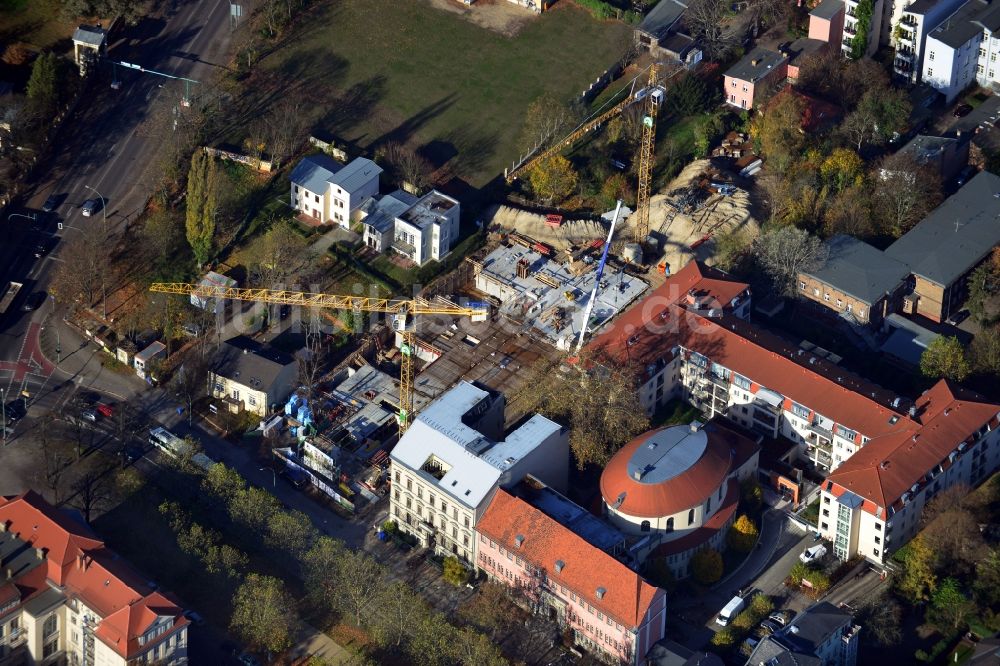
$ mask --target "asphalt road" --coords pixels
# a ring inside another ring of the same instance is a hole
[[[124,228],[143,209],[157,180],[158,135],[143,130],[152,117],[186,112],[179,102],[186,92],[181,82],[118,67],[116,73],[105,62],[87,83],[81,101],[55,137],[50,155],[37,166],[26,194],[7,210],[0,250],[0,290],[10,281],[20,281],[26,286],[6,315],[0,316],[0,389],[6,397],[25,390],[32,394],[38,393],[54,373],[31,351],[44,320],[59,326],[62,315],[51,301],[33,313],[20,310],[29,293],[49,289],[53,269],[67,245],[78,241],[82,234],[98,231],[105,223],[112,234]],[[107,59],[138,64],[147,69],[197,80],[208,80],[215,68],[226,66],[230,37],[229,0],[181,0],[165,3],[160,15],[145,18],[137,26],[120,31],[112,38]],[[83,217],[79,207],[86,199],[103,197],[105,206],[90,217]],[[33,249],[43,238],[52,236],[57,245],[49,255],[36,260]],[[53,214],[41,212],[43,201],[53,193],[63,200]],[[112,90],[109,83],[114,75],[122,81],[120,90]],[[191,88],[192,98],[199,93],[199,85]],[[65,379],[55,369],[55,379]]]

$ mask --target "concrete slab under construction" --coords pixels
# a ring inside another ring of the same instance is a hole
[[[475,289],[501,302],[500,314],[522,324],[527,331],[535,331],[559,349],[566,350],[573,346],[584,324],[583,319],[596,278],[597,259],[591,254],[571,264],[558,262],[534,249],[518,244],[499,246],[481,261],[475,276]],[[605,270],[587,328],[591,334],[641,296],[648,287],[647,283],[621,270],[608,266]]]

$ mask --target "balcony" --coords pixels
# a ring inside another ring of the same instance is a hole
[[[905,30],[901,30],[898,34],[897,40],[899,43],[903,43],[912,44],[914,39],[913,33]]]
[[[716,387],[723,389],[728,392],[729,388],[729,384],[728,380],[719,377],[709,372],[699,378],[699,383],[709,384]]]
[[[808,427],[809,431],[831,442],[833,434],[831,429],[826,428],[822,426],[816,421],[813,421]]]
[[[844,33],[853,37],[853,36],[857,34],[856,26],[849,24],[844,26]]]

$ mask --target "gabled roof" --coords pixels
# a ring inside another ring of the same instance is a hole
[[[891,506],[938,465],[950,466],[949,454],[987,423],[996,424],[1000,406],[986,402],[980,396],[950,385],[948,381],[941,380],[915,402],[918,427],[906,429],[873,439],[851,456],[827,477],[827,481],[870,501],[884,510]]]
[[[359,156],[334,173],[328,180],[330,184],[338,186],[351,194],[366,184],[373,178],[377,178],[383,171],[374,161]]]
[[[835,235],[824,242],[829,252],[825,265],[804,273],[844,293],[869,304],[877,302],[880,298],[896,289],[909,276],[910,270],[905,264],[888,257],[881,251],[872,246],[849,235]]]
[[[928,38],[932,38],[952,48],[960,48],[976,38],[982,32],[982,27],[977,25],[973,21],[987,4],[981,0],[970,0],[928,34]]]
[[[295,167],[290,175],[290,181],[311,192],[321,194],[326,192],[331,178],[345,167],[327,155],[319,154],[305,157]]]
[[[1000,3],[996,2],[991,2],[982,9],[984,3],[980,3],[981,10],[974,19],[974,23],[992,33],[996,33],[1000,28]]]
[[[245,336],[238,336],[224,342],[218,350],[213,371],[217,375],[238,383],[268,393],[284,368],[295,363],[295,359],[283,352],[263,345]]]
[[[500,488],[495,495],[477,525],[476,530],[544,571],[548,579],[570,589],[588,603],[628,628],[633,629],[640,625],[656,596],[663,593],[625,565],[598,548],[593,547],[582,538],[528,503]],[[598,588],[604,588],[603,597],[598,597]],[[557,571],[557,560],[562,562],[561,570]]]
[[[153,608],[158,616],[169,618],[171,628],[175,629],[188,623],[179,606],[166,596],[150,589],[137,574],[97,539],[88,527],[71,519],[68,515],[54,508],[35,492],[29,491],[21,495],[0,498],[0,524],[5,525],[7,532],[34,549],[41,549],[45,559],[45,567],[35,567],[14,581],[19,587],[30,588],[31,598],[40,604],[54,603],[57,599],[41,599],[39,595],[47,589],[64,596],[75,595],[102,618],[95,633],[120,655],[126,658],[133,657],[138,647],[136,639],[150,626],[149,615],[136,614],[132,619],[133,609]],[[44,571],[44,579],[35,575]]]
[[[948,286],[977,264],[1000,242],[1000,177],[983,170],[956,193],[947,199],[912,229],[887,248],[884,254],[910,266],[913,273],[941,285]]]
[[[667,34],[683,14],[687,7],[687,3],[676,0],[661,0],[646,15],[638,27],[639,31],[650,35],[655,38],[661,38]]]
[[[81,25],[75,30],[72,38],[74,42],[86,44],[95,47],[100,47],[105,41],[107,34],[106,30],[98,26]]]

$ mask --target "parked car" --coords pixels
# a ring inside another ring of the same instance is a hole
[[[787,611],[781,610],[773,612],[769,615],[767,619],[781,626],[782,627],[786,625],[790,619],[791,614]]]
[[[820,544],[807,548],[799,557],[800,561],[807,564],[820,561],[827,554],[827,549],[825,545]]]
[[[260,663],[255,656],[249,653],[244,652],[238,656],[237,661],[243,666],[260,666]]]
[[[26,416],[27,410],[24,398],[17,398],[7,403],[4,408],[4,412],[9,426]]]
[[[968,114],[972,112],[973,108],[970,104],[960,104],[954,109],[953,114],[954,117],[959,118],[967,116]]]
[[[95,410],[91,409],[86,409],[81,411],[81,418],[87,421],[94,423],[98,422],[98,414]]]
[[[771,619],[765,619],[760,623],[760,627],[763,629],[766,634],[772,634],[781,629],[783,625],[779,624]]]
[[[45,301],[48,295],[43,291],[33,293],[28,296],[23,304],[21,310],[27,312],[37,310]]]
[[[130,445],[119,451],[118,455],[124,458],[125,463],[128,464],[136,462],[144,455],[144,451],[140,446],[134,445]]]
[[[967,165],[960,173],[956,180],[956,184],[958,187],[962,186],[978,173],[978,168],[972,165]]]
[[[61,203],[65,195],[55,194],[50,194],[42,205],[42,211],[46,213],[50,213],[55,211]]]
[[[81,207],[82,216],[89,217],[99,210],[100,206],[100,202],[99,199],[87,199]]]
[[[96,409],[99,414],[107,418],[111,418],[114,414],[114,410],[112,405],[105,403],[99,403],[96,405]]]
[[[97,391],[83,391],[77,396],[81,403],[88,405],[95,405],[102,400],[102,396]]]
[[[966,320],[970,315],[970,310],[964,309],[954,314],[947,319],[947,323],[953,326],[956,326]]]

